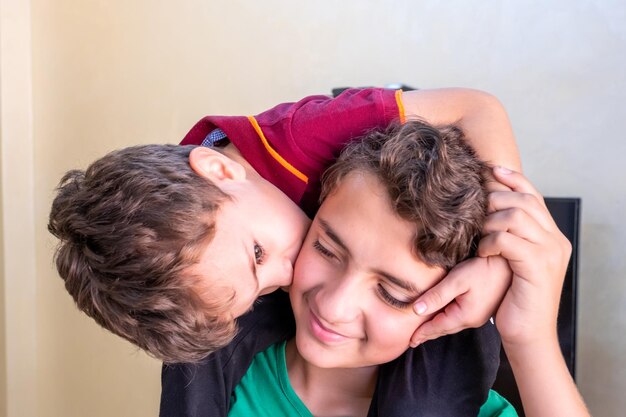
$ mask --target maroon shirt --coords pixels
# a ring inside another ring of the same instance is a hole
[[[321,174],[336,158],[347,142],[374,128],[384,128],[395,120],[404,121],[404,116],[400,90],[371,88],[346,90],[336,98],[322,95],[310,96],[294,103],[283,103],[255,116],[205,116],[190,131],[180,143],[200,145],[207,135],[217,128],[222,130],[245,158],[261,176],[276,186],[311,215],[318,204]]]

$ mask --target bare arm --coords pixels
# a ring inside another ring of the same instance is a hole
[[[419,90],[404,92],[402,98],[407,118],[416,116],[434,125],[443,124],[456,124],[463,129],[470,144],[474,148],[481,159],[491,164],[504,166],[521,173],[521,164],[516,143],[507,113],[498,99],[487,93],[476,90],[461,88],[447,88],[445,89]]]
[[[526,417],[551,417],[555,416],[586,417],[590,416],[569,372],[562,355],[556,336],[551,343],[543,343],[532,346],[516,347],[503,343],[505,350],[510,361],[517,385],[519,389]]]
[[[516,143],[507,113],[498,99],[487,93],[476,90],[461,88],[448,88],[444,89],[422,90],[404,92],[402,98],[407,118],[418,117],[435,125],[444,124],[455,124],[462,128],[469,143],[475,150],[480,158],[492,165],[504,166],[519,172],[521,171],[521,164]],[[416,331],[412,339],[412,347],[425,341],[473,327],[478,327],[485,323],[494,312],[502,299],[510,281],[510,270],[507,264],[497,257],[475,258],[454,268],[446,278],[419,298],[415,305],[416,314],[427,315],[438,312],[434,317],[423,324]],[[487,188],[492,191],[509,189],[497,181],[489,181]]]
[[[499,331],[519,389],[525,412],[528,417],[570,416],[575,417],[589,417],[588,412],[567,368],[559,347],[557,333],[557,318],[559,301],[566,269],[571,252],[571,245],[559,230],[544,204],[542,197],[522,174],[495,169],[496,178],[513,191],[492,193],[489,206],[492,211],[485,224],[485,236],[479,246],[479,253],[486,256],[501,255],[508,261],[513,273],[512,282],[496,315],[496,325]]]

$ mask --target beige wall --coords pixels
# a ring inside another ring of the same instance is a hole
[[[29,3],[10,0],[1,0],[0,5],[0,135],[2,214],[2,270],[3,288],[2,315],[4,380],[2,384],[4,398],[0,410],[10,416],[33,416],[36,412],[37,389],[34,385],[36,378],[37,327],[35,298],[36,286],[35,262],[33,263],[35,227],[33,220],[35,203],[33,183],[34,179],[33,155],[31,81],[31,28]]]
[[[7,415],[7,383],[6,361],[7,357],[6,346],[6,333],[5,325],[6,321],[5,306],[5,296],[4,283],[5,279],[4,248],[4,244],[3,240],[0,240],[0,269],[2,272],[0,275],[0,416],[4,416]],[[0,192],[0,219],[3,215],[3,197]],[[3,178],[1,157],[0,153],[0,183]],[[0,225],[0,235],[4,236],[4,230],[2,226],[3,222]]]
[[[420,87],[465,86],[484,89],[500,97],[508,109],[519,141],[526,172],[546,195],[583,197],[582,261],[580,277],[578,383],[594,415],[618,417],[626,407],[626,293],[625,266],[626,227],[619,216],[625,211],[626,177],[621,163],[626,147],[620,123],[626,118],[626,4],[618,0],[562,0],[550,2],[378,1],[361,0],[302,2],[282,0],[251,1],[197,0],[184,1],[0,0],[0,58],[2,174],[2,284],[0,354],[0,416],[6,393],[8,416],[154,416],[158,409],[160,364],[100,328],[76,311],[51,263],[54,241],[46,232],[46,220],[55,184],[66,169],[80,167],[109,150],[136,143],[177,142],[195,120],[207,113],[253,113],[273,104],[345,85],[378,85],[399,81]]]

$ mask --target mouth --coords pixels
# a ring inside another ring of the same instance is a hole
[[[314,312],[311,310],[309,310],[309,327],[313,335],[320,341],[326,344],[335,344],[343,342],[352,339],[352,337],[342,334],[331,329],[324,325]]]

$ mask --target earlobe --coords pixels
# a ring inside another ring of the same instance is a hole
[[[245,168],[242,165],[219,152],[210,148],[200,146],[195,148],[190,152],[189,161],[191,168],[199,175],[216,182],[231,180],[241,180],[246,178]]]

